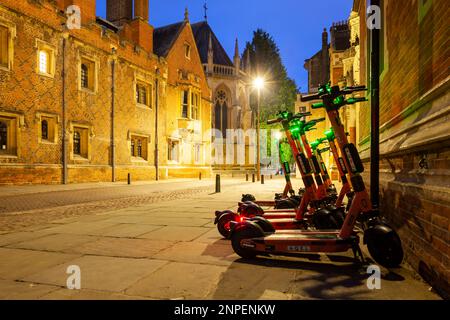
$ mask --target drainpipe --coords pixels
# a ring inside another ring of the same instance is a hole
[[[62,183],[67,185],[68,181],[67,155],[67,148],[66,125],[66,110],[65,91],[66,89],[65,84],[66,74],[65,59],[66,43],[68,35],[63,33],[62,54],[62,70],[61,74],[62,80],[62,163],[63,167],[62,178]]]
[[[371,94],[371,158],[370,185],[370,189],[372,205],[374,209],[379,209],[379,192],[380,188],[379,167],[380,154],[379,143],[379,136],[380,132],[379,127],[379,118],[380,114],[379,103],[379,90],[380,82],[379,78],[380,62],[380,30],[375,28],[371,32],[371,82],[370,86]],[[380,7],[380,0],[371,0],[371,5]],[[383,17],[379,18],[383,20]]]
[[[112,47],[113,60],[112,58],[111,67],[112,82],[111,87],[111,156],[112,178],[112,182],[116,182],[116,176],[115,172],[116,168],[115,161],[115,55],[116,49]]]
[[[159,182],[159,149],[158,128],[158,123],[159,101],[159,69],[156,70],[155,91],[155,148],[154,152],[155,160],[154,159],[155,165],[155,180]]]

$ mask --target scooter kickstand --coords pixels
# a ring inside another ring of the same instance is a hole
[[[355,261],[359,264],[360,262],[362,266],[363,265],[366,263],[366,262],[363,255],[362,251],[359,245],[360,244],[355,244],[352,249],[353,251]]]

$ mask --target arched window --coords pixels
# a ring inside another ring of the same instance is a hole
[[[8,149],[8,130],[7,123],[0,121],[0,152],[5,151]]]
[[[76,155],[81,155],[81,136],[79,132],[77,131],[74,132],[73,141],[73,153]]]
[[[219,90],[216,95],[215,104],[215,119],[214,123],[215,125],[215,129],[217,129],[221,131],[224,138],[226,137],[226,131],[228,127],[228,97],[225,91],[223,90]]]
[[[42,120],[41,125],[41,139],[46,140],[48,140],[49,135],[48,134],[48,121],[46,120]]]
[[[87,65],[83,63],[82,65],[81,63],[81,86],[84,88],[89,88],[89,69]]]

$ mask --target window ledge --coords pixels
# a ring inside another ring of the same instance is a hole
[[[87,94],[95,95],[96,93],[96,91],[90,89],[84,88],[83,87],[78,90]]]
[[[52,145],[56,145],[57,143],[56,141],[44,140],[40,139],[42,140],[39,140],[39,143],[42,144]]]
[[[150,106],[144,104],[138,103],[136,103],[136,106],[140,108],[148,110],[152,110],[153,108]]]
[[[0,158],[5,159],[18,159],[18,156],[16,155],[8,154],[4,154],[0,153]]]
[[[72,159],[72,160],[76,161],[85,162],[89,162],[89,159],[79,155],[74,155]]]
[[[54,75],[52,74],[50,74],[38,72],[37,74],[40,76],[45,77],[50,79],[54,79]]]
[[[2,66],[0,66],[0,70],[3,71],[8,72],[12,72],[12,69],[8,67]]]
[[[148,160],[145,159],[141,157],[133,157],[131,158],[132,162],[148,163]]]

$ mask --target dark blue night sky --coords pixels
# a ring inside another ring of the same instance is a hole
[[[320,49],[321,43],[321,34],[324,27],[328,29],[334,21],[348,20],[353,0],[319,0],[315,1],[303,0],[210,0],[206,2],[208,7],[208,20],[219,39],[231,57],[233,56],[235,40],[238,36],[241,53],[244,47],[245,42],[251,40],[253,31],[260,27],[271,34],[279,46],[284,63],[291,78],[293,78],[302,91],[307,91],[307,74],[303,67],[304,60],[310,57]],[[150,0],[150,22],[153,26],[158,27],[180,21],[184,18],[184,9],[188,7],[192,24],[204,19],[203,0]],[[105,4],[107,0],[97,0],[97,12],[99,16],[105,17],[106,13]]]

